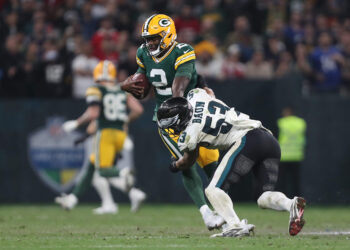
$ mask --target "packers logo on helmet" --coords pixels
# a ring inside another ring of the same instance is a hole
[[[100,61],[95,68],[93,72],[94,81],[97,82],[104,81],[115,82],[117,74],[117,72],[116,68],[112,62],[107,60],[103,60],[105,61]]]
[[[162,14],[154,14],[147,19],[143,25],[142,30],[142,38],[146,39],[145,40],[146,46],[151,56],[158,56],[162,52],[170,47],[175,41],[177,37],[175,25],[173,20],[169,16]],[[149,38],[155,37],[160,36],[160,42],[157,48],[153,50],[150,50],[147,40]]]

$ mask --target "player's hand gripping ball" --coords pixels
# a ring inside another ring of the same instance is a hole
[[[145,74],[140,73],[136,73],[129,78],[128,83],[130,86],[129,92],[133,94],[137,99],[141,99],[145,98],[148,94],[151,87],[151,85],[148,80]]]

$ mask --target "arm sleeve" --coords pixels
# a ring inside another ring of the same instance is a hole
[[[86,94],[86,101],[88,106],[93,105],[99,105],[101,103],[102,95],[101,91],[96,87],[91,87],[87,89]]]
[[[135,72],[138,73],[146,74],[146,70],[144,68],[138,67],[137,71]]]
[[[190,61],[185,63],[184,63],[180,65],[177,69],[176,74],[175,72],[175,77],[182,76],[188,77],[190,80],[192,77],[192,75],[194,71],[195,67],[194,61]]]

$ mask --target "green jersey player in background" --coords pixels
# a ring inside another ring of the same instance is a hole
[[[189,91],[196,87],[198,78],[195,67],[195,61],[196,57],[193,49],[190,45],[176,42],[177,35],[174,22],[169,16],[161,14],[154,14],[147,19],[142,28],[142,37],[145,43],[140,46],[137,52],[136,60],[139,67],[137,73],[145,74],[148,80],[153,86],[155,90],[156,100],[155,115],[153,120],[156,121],[156,113],[159,106],[162,102],[172,97],[179,97],[186,96]],[[186,189],[190,196],[201,212],[204,222],[210,230],[221,226],[224,222],[221,216],[215,215],[208,206],[204,196],[202,181],[195,167],[183,172],[183,182]],[[219,155],[218,150],[213,150],[201,148],[197,160],[198,165],[203,168],[208,176],[212,175],[216,168]],[[178,137],[171,135],[171,131],[166,131],[158,130],[163,141],[173,156],[177,159],[183,157],[177,146],[177,141]],[[122,83],[122,89],[131,93],[137,96],[143,96],[143,87],[137,86],[137,82],[130,77]]]

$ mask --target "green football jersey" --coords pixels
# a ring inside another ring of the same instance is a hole
[[[156,103],[155,112],[156,112],[160,104],[164,101],[172,97],[172,86],[175,75],[178,68],[181,65],[188,62],[194,62],[195,58],[194,50],[189,44],[183,43],[179,43],[175,42],[165,54],[161,58],[157,58],[150,55],[149,54],[144,44],[139,47],[137,53],[136,60],[139,67],[139,71],[145,73],[150,83],[155,87]],[[193,70],[189,85],[185,91],[184,95],[186,96],[189,91],[195,87],[197,80],[197,73],[193,64]]]
[[[97,104],[101,106],[100,114],[97,120],[98,130],[106,128],[111,128],[123,130],[123,126],[126,121],[128,117],[128,112],[126,102],[127,97],[125,92],[121,90],[119,85],[108,87],[100,85],[96,85],[87,89],[86,96],[86,100],[89,105],[95,105]]]

